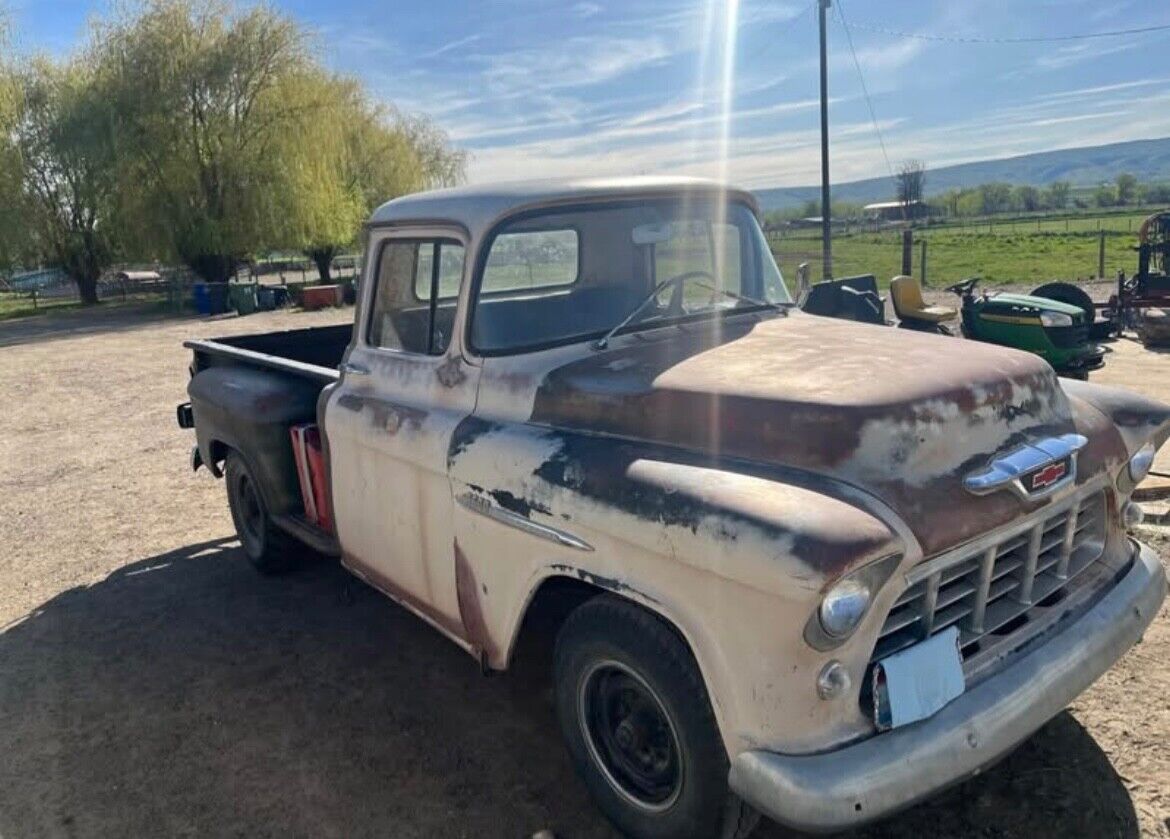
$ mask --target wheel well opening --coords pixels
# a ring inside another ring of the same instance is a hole
[[[540,668],[545,675],[549,672],[556,638],[561,626],[572,611],[585,602],[607,592],[603,588],[572,577],[554,576],[544,580],[532,596],[517,634],[511,658],[510,669],[527,671],[533,668]]]
[[[677,636],[689,653],[694,654],[687,639],[671,621],[640,603],[604,587],[572,577],[554,576],[544,580],[533,595],[517,633],[509,663],[509,670],[532,673],[534,668],[546,676],[550,671],[556,639],[561,627],[572,611],[595,597],[606,595],[623,600],[646,612]]]
[[[208,446],[210,461],[206,464],[215,477],[223,477],[223,469],[222,465],[230,452],[231,448],[221,441],[215,440],[211,440]]]

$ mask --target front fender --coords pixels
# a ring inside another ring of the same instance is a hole
[[[1125,447],[1127,459],[1148,442],[1153,442],[1156,448],[1162,446],[1170,436],[1170,405],[1161,402],[1122,388],[1072,380],[1062,380],[1061,385],[1067,394],[1090,405],[1106,417],[1113,424]]]
[[[470,418],[460,425],[452,445],[449,466],[457,495],[470,496],[478,506],[498,507],[529,520],[571,532],[600,533],[706,572],[765,592],[788,596],[794,587],[817,592],[860,565],[904,549],[902,541],[885,521],[873,499],[844,483],[801,472],[705,458],[676,449],[526,425],[501,425]]]
[[[470,418],[457,429],[448,460],[456,504],[457,555],[463,566],[463,591],[481,637],[475,639],[493,667],[504,667],[531,595],[550,574],[574,577],[633,599],[670,621],[688,641],[704,675],[729,752],[764,746],[797,752],[855,735],[862,721],[856,703],[830,704],[816,699],[816,675],[828,657],[805,644],[803,631],[824,590],[841,576],[870,561],[902,551],[909,562],[921,557],[913,539],[879,502],[843,484],[797,472],[701,458],[679,450],[528,425],[503,425]],[[862,672],[868,659],[873,627],[863,626],[852,640],[831,653]],[[866,620],[880,622],[884,592]]]

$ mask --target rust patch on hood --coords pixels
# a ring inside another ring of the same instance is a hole
[[[890,504],[909,524],[929,556],[1025,513],[1028,503],[1004,493],[977,498],[962,489],[962,477],[993,455],[1031,439],[1078,430],[1073,410],[1049,365],[1037,356],[981,343],[796,314],[789,317],[727,328],[717,337],[710,330],[598,353],[551,371],[537,392],[532,420],[536,423],[676,446],[718,458],[729,457],[822,473],[868,490]],[[1093,472],[1091,452],[1082,472]]]

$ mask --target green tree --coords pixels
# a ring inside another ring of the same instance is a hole
[[[321,281],[329,282],[332,261],[340,250],[354,242],[363,221],[377,204],[412,191],[453,183],[463,177],[463,154],[450,148],[443,133],[424,120],[405,121],[395,112],[370,103],[355,80],[318,71],[304,75],[288,93],[289,101],[308,96],[319,116],[301,123],[297,131],[285,133],[285,146],[280,155],[290,170],[285,220],[289,228],[284,238],[288,245],[304,251],[316,264]]]
[[[995,182],[980,185],[979,189],[982,203],[981,212],[985,214],[993,214],[1005,212],[1011,209],[1012,188],[1011,184]]]
[[[297,131],[303,121],[320,115],[312,97],[290,97],[311,61],[306,36],[294,22],[263,6],[240,11],[218,0],[148,0],[139,15],[118,20],[102,30],[104,66],[118,115],[122,183],[134,187],[122,190],[121,217],[142,249],[178,257],[207,281],[225,281],[233,275],[239,261],[251,253],[276,245],[285,229],[281,199],[287,193],[288,166],[279,153],[286,134]]]
[[[1117,203],[1121,205],[1128,205],[1134,203],[1137,197],[1138,183],[1137,178],[1133,175],[1129,173],[1120,173],[1116,179],[1116,195]]]
[[[1048,208],[1058,210],[1065,209],[1068,203],[1071,190],[1071,185],[1066,181],[1055,181],[1049,185],[1045,191],[1044,198],[1044,202]]]
[[[1016,207],[1025,212],[1033,212],[1041,208],[1041,197],[1040,192],[1036,187],[1029,185],[1017,185],[1013,191],[1013,201]]]
[[[116,171],[113,164],[112,111],[97,83],[92,53],[86,52],[61,64],[39,57],[28,62],[20,69],[3,71],[3,140],[0,152],[5,164],[0,175],[0,199],[5,207],[8,246],[0,248],[9,263],[16,258],[57,263],[76,284],[84,306],[98,303],[97,282],[114,257],[113,220]]]
[[[1094,201],[1097,207],[1109,207],[1114,206],[1117,202],[1118,197],[1114,187],[1108,184],[1101,184],[1096,190],[1094,194]]]
[[[962,193],[960,189],[950,189],[941,196],[940,202],[944,208],[947,215],[951,217],[958,217],[960,213],[960,204]]]
[[[899,168],[896,178],[897,199],[902,205],[903,216],[908,219],[913,218],[917,212],[916,207],[923,199],[926,180],[926,168],[923,162],[916,160],[911,160],[903,163]]]
[[[22,200],[22,184],[20,159],[15,142],[15,128],[19,105],[17,77],[13,69],[3,57],[9,54],[7,19],[4,7],[0,5],[0,271],[10,270],[19,260],[23,239],[22,222],[24,218],[19,208]]]

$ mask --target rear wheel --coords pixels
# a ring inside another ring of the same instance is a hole
[[[1087,323],[1092,324],[1096,318],[1096,311],[1091,296],[1080,287],[1066,282],[1054,282],[1040,286],[1032,292],[1032,296],[1053,300],[1075,306],[1085,312]]]
[[[730,792],[727,784],[728,762],[702,679],[689,651],[676,634],[659,619],[631,603],[608,595],[589,600],[570,615],[558,636],[553,664],[558,718],[573,761],[601,811],[626,834],[639,839],[674,837],[746,837],[760,817]]]
[[[241,456],[233,451],[227,455],[224,472],[229,506],[237,534],[246,555],[256,569],[265,574],[277,574],[287,572],[298,565],[302,554],[301,546],[272,523],[256,480]]]

